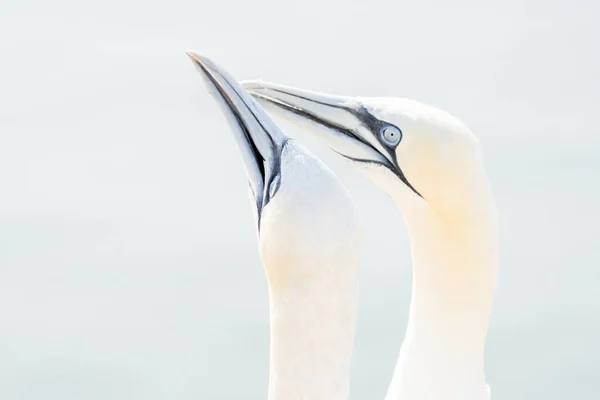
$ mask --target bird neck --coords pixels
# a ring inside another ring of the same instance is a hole
[[[267,271],[270,290],[270,361],[269,400],[307,399],[314,400],[346,400],[349,395],[350,368],[355,328],[355,320],[358,292],[356,265],[311,266],[310,268],[292,267],[288,265],[285,270],[296,272],[277,276]],[[269,268],[270,271],[282,269]]]
[[[404,215],[410,236],[413,267],[413,283],[408,325],[387,399],[420,400],[438,399],[451,400],[481,400],[489,398],[484,373],[484,346],[496,283],[497,267],[497,232],[495,207],[492,200],[488,205],[462,212],[446,213],[437,212],[424,203]]]

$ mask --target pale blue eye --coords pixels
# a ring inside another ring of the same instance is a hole
[[[400,141],[402,137],[402,134],[400,130],[394,126],[386,126],[381,129],[381,137],[386,144],[393,146],[397,145]]]

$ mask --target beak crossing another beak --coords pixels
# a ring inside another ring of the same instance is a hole
[[[401,130],[392,124],[375,117],[363,103],[356,98],[343,96],[330,95],[262,81],[245,81],[241,83],[250,94],[261,102],[273,106],[290,114],[292,118],[311,123],[325,129],[315,130],[314,134],[318,135],[319,139],[327,143],[332,150],[356,163],[378,164],[387,168],[391,171],[415,193],[420,196],[419,192],[410,184],[399,166],[395,150],[402,136]]]
[[[374,116],[362,102],[352,97],[330,95],[262,81],[246,81],[241,84],[234,79],[222,68],[205,56],[189,51],[187,53],[203,76],[211,93],[221,106],[231,126],[247,170],[250,186],[254,195],[260,221],[261,210],[270,200],[271,186],[274,181],[279,181],[281,152],[288,139],[259,104],[256,100],[271,105],[288,113],[298,120],[311,123],[325,129],[319,129],[318,138],[326,142],[330,148],[353,162],[380,165],[390,170],[415,193],[422,197],[406,178],[398,163],[395,150],[402,137],[402,133],[399,128]]]

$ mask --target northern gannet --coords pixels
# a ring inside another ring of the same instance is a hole
[[[347,159],[391,197],[403,215],[409,233],[413,268],[413,282],[408,324],[394,373],[386,396],[387,400],[482,400],[491,397],[484,371],[484,346],[495,289],[498,269],[497,212],[494,197],[487,178],[478,139],[460,120],[443,111],[409,99],[335,96],[262,81],[247,81],[242,84],[257,99],[270,110],[297,124],[303,125],[336,152]]]
[[[211,93],[219,103],[230,124],[247,170],[251,199],[256,216],[259,250],[268,281],[270,309],[270,357],[269,400],[344,400],[348,398],[351,355],[353,346],[358,290],[357,274],[362,238],[360,224],[351,198],[334,173],[313,155],[283,133],[262,108],[226,71],[204,56],[188,51]]]

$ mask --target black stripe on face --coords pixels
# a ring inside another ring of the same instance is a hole
[[[388,158],[392,160],[389,164],[373,160],[358,159],[335,152],[355,162],[376,164],[386,167],[391,171],[418,196],[423,197],[412,185],[408,180],[399,166],[395,150],[397,145],[392,147],[383,141],[379,133],[383,127],[396,125],[377,119],[363,104],[359,104],[357,108],[341,105],[331,104],[305,97],[294,93],[289,93],[279,89],[269,88],[269,90],[317,104],[343,110],[355,116],[366,129],[373,134],[387,154]],[[376,152],[381,153],[374,146],[363,138],[346,128],[337,124],[322,119],[310,112],[293,106],[281,101],[265,96],[259,94],[260,98],[270,102],[295,114],[310,120],[329,129],[333,130],[350,137],[358,141]]]
[[[382,120],[377,119],[364,105],[360,104],[357,110],[350,110],[361,122],[363,126],[369,130],[385,150],[387,154],[392,161],[393,168],[387,167],[405,184],[416,194],[423,199],[423,197],[412,185],[408,180],[399,165],[395,149],[396,149],[400,142],[394,146],[391,146],[382,140],[380,133],[384,127],[392,126],[401,131],[399,128],[392,124]],[[354,160],[359,162],[361,160]]]

